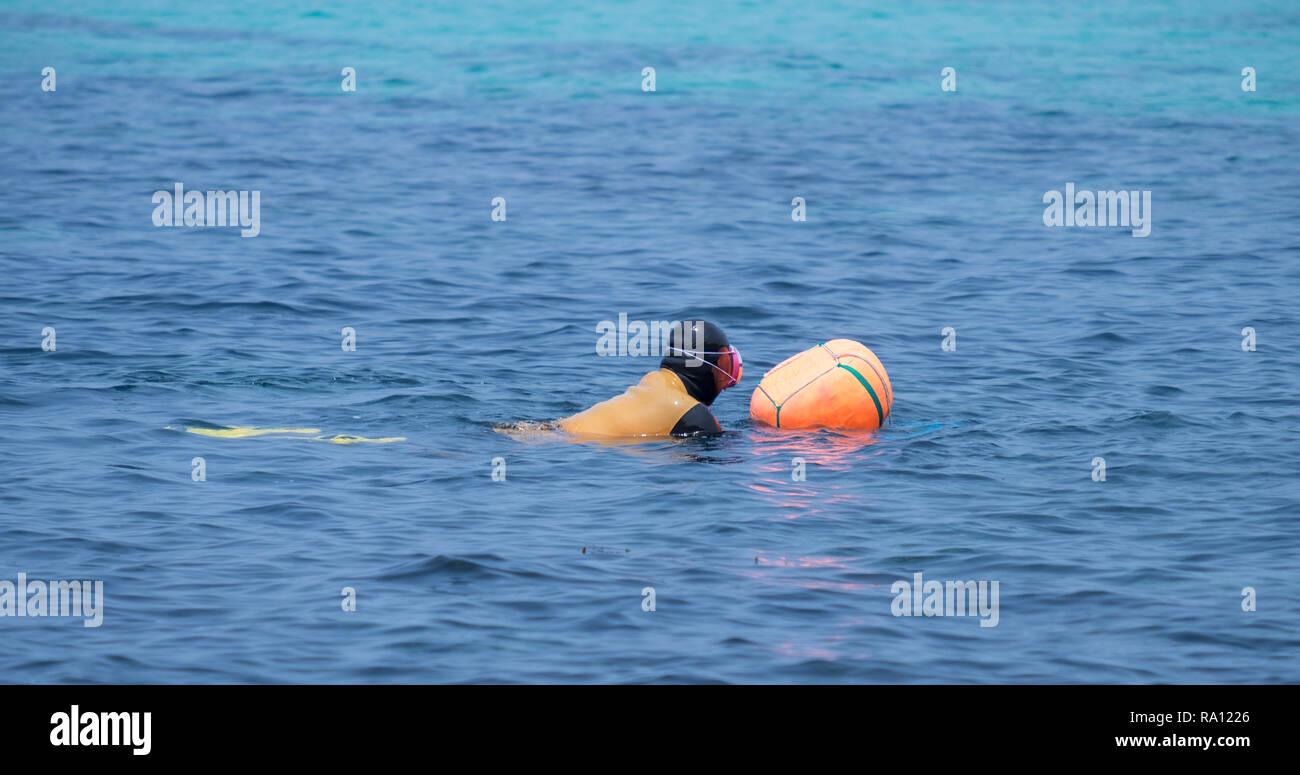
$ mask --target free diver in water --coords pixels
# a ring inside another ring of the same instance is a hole
[[[622,394],[557,422],[560,429],[576,436],[599,437],[654,437],[708,435],[721,433],[720,424],[708,409],[721,391],[736,385],[741,379],[743,368],[740,354],[719,327],[707,321],[696,320],[672,326],[659,370],[649,373]]]

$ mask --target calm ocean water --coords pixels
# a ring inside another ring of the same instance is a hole
[[[19,682],[1300,682],[1297,291],[1300,287],[1300,9],[1293,3],[925,3],[741,3],[665,6],[643,3],[317,3],[0,3],[0,579],[103,579],[103,626],[71,618],[0,618],[0,680]],[[648,321],[704,316],[722,325],[746,358],[746,378],[713,406],[727,434],[716,439],[601,446],[497,433],[500,424],[556,419],[623,390],[656,362],[595,356],[596,324],[622,314]],[[834,336],[859,339],[881,356],[897,393],[891,423],[871,437],[763,431],[748,421],[748,396],[767,367]],[[1042,195],[1067,185],[1152,191],[1151,236],[1116,228],[1045,228]],[[261,233],[153,226],[153,193],[187,188],[260,190]],[[923,578],[999,582],[998,626],[970,617],[894,617],[892,583]],[[318,433],[221,439],[185,428],[318,428]],[[339,434],[402,441],[323,444]],[[791,220],[792,198],[807,200],[807,222]],[[941,68],[956,68],[956,91],[941,90]],[[1242,68],[1256,68],[1257,91],[1242,91]],[[340,88],[342,68],[356,68],[356,92]],[[655,67],[656,92],[642,91],[642,68]],[[506,199],[507,221],[491,220],[493,198]],[[56,68],[56,90],[42,91],[42,68]],[[356,611],[342,611],[342,588],[356,590]],[[355,353],[339,346],[345,327],[356,330]],[[806,481],[792,481],[793,458],[806,461]],[[192,481],[193,458],[204,458],[206,481]]]

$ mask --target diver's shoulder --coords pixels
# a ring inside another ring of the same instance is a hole
[[[681,386],[681,380],[674,373],[669,370],[660,368],[646,373],[641,379],[638,384],[646,387],[666,387]]]

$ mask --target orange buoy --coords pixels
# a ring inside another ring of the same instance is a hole
[[[793,356],[778,364],[766,373],[751,396],[750,415],[756,421],[781,428],[844,428],[871,429],[880,427],[888,416],[892,405],[892,388],[883,365],[871,350],[857,341],[836,338]]]

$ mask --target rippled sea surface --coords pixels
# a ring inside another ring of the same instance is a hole
[[[1300,12],[1292,2],[1222,3],[804,3],[320,3],[8,3],[0,11],[0,579],[103,579],[103,626],[68,618],[0,618],[0,680],[26,682],[1300,682],[1298,292],[1300,288]],[[722,325],[745,356],[745,380],[713,405],[726,433],[718,438],[608,446],[496,432],[501,424],[557,419],[624,390],[656,361],[595,356],[596,324],[623,314],[646,321],[704,316]],[[835,336],[862,340],[882,358],[897,394],[890,424],[871,436],[763,431],[748,420],[748,396],[765,370],[793,353]],[[1072,182],[1079,188],[1151,190],[1154,222],[1146,239],[1119,228],[1045,228],[1042,195]],[[185,187],[261,191],[261,231],[154,227],[152,193]],[[928,580],[997,580],[1000,617],[894,617],[892,584],[918,572]],[[243,426],[317,431],[227,439],[185,431]],[[941,68],[956,68],[957,91],[941,90]],[[356,68],[357,91],[341,90],[341,68]],[[56,91],[41,91],[41,68],[56,68]],[[793,197],[807,200],[807,222],[791,220]],[[1256,68],[1257,91],[1242,91],[1242,68]],[[642,68],[655,67],[656,91],[642,91]],[[356,590],[356,612],[342,611],[343,587]],[[507,220],[491,220],[493,198],[505,198]],[[345,327],[356,330],[356,352],[340,347]],[[329,443],[338,436],[402,441]]]

